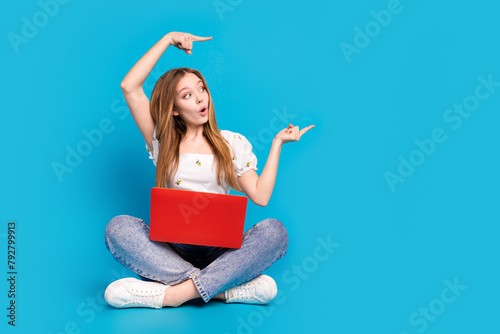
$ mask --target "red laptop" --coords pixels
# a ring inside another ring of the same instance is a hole
[[[150,234],[150,240],[185,244],[232,248],[241,248],[248,197],[241,196],[173,189],[153,187],[151,191]]]

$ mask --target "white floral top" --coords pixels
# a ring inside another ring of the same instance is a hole
[[[214,156],[210,154],[185,153],[179,155],[179,166],[174,178],[174,183],[173,188],[178,189],[205,192],[228,194],[229,192],[217,184],[216,167],[214,163]],[[252,169],[257,171],[257,158],[252,150],[252,146],[248,140],[241,134],[227,130],[220,130],[222,135],[230,144],[234,168],[237,176],[240,176],[247,171]],[[156,126],[155,128],[152,144],[152,148],[146,144],[146,148],[150,155],[149,158],[152,159],[156,167],[159,149],[159,143],[156,137]]]

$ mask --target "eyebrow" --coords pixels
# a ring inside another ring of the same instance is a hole
[[[180,91],[179,89],[178,95],[181,94],[182,91],[189,88],[190,87],[186,87],[182,88]],[[200,83],[202,83],[202,80],[199,80],[197,83],[197,85]]]

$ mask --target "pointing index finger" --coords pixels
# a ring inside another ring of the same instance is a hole
[[[300,132],[300,136],[301,136],[306,132],[310,130],[311,128],[315,127],[315,125],[311,125],[307,127],[302,129]]]
[[[208,37],[203,37],[192,35],[193,38],[191,39],[194,41],[205,41],[209,40],[213,38],[212,36]]]

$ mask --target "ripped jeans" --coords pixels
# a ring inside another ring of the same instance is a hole
[[[219,293],[246,282],[259,275],[276,261],[284,256],[287,250],[288,242],[287,232],[283,224],[277,219],[266,219],[258,223],[244,233],[241,248],[237,249],[179,244],[153,241],[149,240],[149,226],[141,219],[126,215],[113,217],[106,227],[105,232],[105,242],[106,246],[116,260],[145,280],[157,281],[172,286],[179,284],[192,278],[202,298],[206,302]]]

